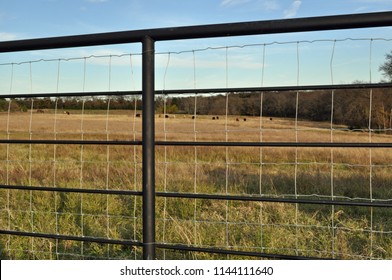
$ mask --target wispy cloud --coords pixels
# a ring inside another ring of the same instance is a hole
[[[357,13],[367,11],[369,8],[366,6],[362,6],[357,8],[356,8],[354,12]]]
[[[264,0],[263,2],[262,0],[262,5],[263,9],[268,10],[266,11],[271,11],[278,10],[280,6],[277,0]]]
[[[87,2],[94,3],[100,3],[109,1],[111,0],[87,0]]]
[[[302,3],[302,1],[300,0],[295,0],[288,9],[284,10],[284,17],[287,18],[295,17]]]
[[[235,6],[244,4],[249,2],[252,0],[223,0],[220,5],[224,7]]]
[[[391,2],[390,0],[357,0],[357,2],[364,3],[369,3],[373,4],[378,3],[385,4],[383,3],[388,4],[392,3]]]
[[[0,41],[8,41],[15,40],[19,38],[19,35],[15,33],[0,32]]]
[[[230,7],[239,6],[247,4],[252,4],[256,5],[258,9],[262,8],[263,10],[270,11],[278,10],[280,6],[279,4],[279,0],[221,0],[220,6],[225,7]]]

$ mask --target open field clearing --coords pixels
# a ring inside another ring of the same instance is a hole
[[[301,256],[346,259],[392,259],[392,208],[381,208],[260,202],[156,197],[157,242]],[[328,148],[156,146],[156,187],[158,192],[244,195],[286,198],[328,199],[348,201],[392,202],[392,150],[384,148]],[[0,144],[0,184],[73,188],[142,191],[142,157],[141,146],[123,145],[119,146],[30,144]],[[77,236],[85,236],[137,241],[142,241],[142,219],[141,196],[130,196],[15,190],[0,189],[0,227],[4,229]],[[349,131],[347,127],[326,122],[314,122],[280,118],[239,116],[195,116],[179,114],[166,117],[156,114],[156,141],[271,142],[355,142],[392,143],[392,135],[365,131]],[[142,140],[142,119],[133,111],[69,111],[70,115],[46,109],[44,113],[33,110],[28,112],[0,113],[0,139],[95,140]],[[1,258],[10,259],[141,259],[141,248],[68,241],[2,235],[0,240]],[[158,249],[158,258],[175,259],[191,258],[198,259],[223,258],[216,254],[180,252]]]

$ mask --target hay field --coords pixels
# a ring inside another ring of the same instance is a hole
[[[389,208],[340,207],[250,202],[235,202],[170,198],[156,198],[157,242],[293,255],[346,259],[392,258],[392,223],[389,218],[392,212]],[[358,200],[392,200],[392,152],[388,149],[340,148],[178,147],[157,146],[156,151],[156,191],[220,194],[262,195],[276,197]],[[0,184],[79,188],[142,190],[142,155],[140,146],[38,145],[0,144]],[[142,241],[141,197],[28,191],[0,189],[0,225],[2,229]],[[169,119],[156,114],[156,140],[179,141],[219,141],[324,142],[392,142],[392,135],[348,131],[343,127],[327,123],[263,117],[227,116],[213,120],[211,116],[207,116],[171,115]],[[30,112],[0,113],[0,138],[5,139],[68,139],[141,140],[141,120],[131,111],[70,111],[70,115],[46,109],[45,113]],[[46,239],[8,236],[0,236],[1,258],[10,259],[141,259],[141,248],[70,241],[58,241]],[[157,258],[176,259],[238,258],[202,253],[190,253],[158,250]]]

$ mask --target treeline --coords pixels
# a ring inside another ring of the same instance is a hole
[[[230,93],[217,95],[202,95],[182,97],[172,96],[157,96],[155,109],[157,113],[200,115],[225,115],[227,110],[228,115],[259,116],[294,118],[315,121],[331,121],[332,116],[334,124],[346,125],[352,129],[367,129],[370,123],[372,129],[384,129],[391,128],[392,116],[392,93],[390,89],[382,88],[375,89],[342,89],[336,90],[302,91],[298,93],[293,91],[277,92]],[[33,105],[34,110],[40,109],[81,110],[83,106],[85,110],[124,110],[142,110],[142,99],[135,97],[116,96],[108,98],[97,97],[86,99],[76,97],[56,98],[44,98],[26,99],[13,99],[10,104],[8,100],[0,99],[0,111],[29,111]]]
[[[384,129],[391,128],[392,122],[392,93],[391,89],[383,88],[371,89],[342,89],[336,90],[302,91],[298,93],[293,91],[281,92],[245,93],[238,94],[234,93],[212,96],[177,98],[173,98],[166,100],[166,113],[173,113],[175,111],[187,114],[210,115],[226,115],[226,109],[229,115],[257,116],[261,115],[272,117],[298,118],[303,120],[318,121],[326,121],[330,122],[332,116],[334,124],[346,125],[351,129],[364,129],[369,128],[369,123],[372,129]],[[162,112],[162,101],[158,108],[159,112]]]
[[[112,110],[142,110],[142,103],[141,99],[121,96],[113,96],[115,97],[107,98],[95,97],[86,99],[75,97],[53,98],[24,98],[12,99],[11,104],[8,100],[0,99],[0,111],[6,111],[10,110],[14,112],[19,111],[26,112],[32,108],[36,110],[39,109],[54,109],[56,108],[62,110],[80,110],[83,108],[86,110],[105,110],[109,108]]]

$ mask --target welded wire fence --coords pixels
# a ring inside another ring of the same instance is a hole
[[[392,25],[390,13],[291,20],[265,23],[212,26],[106,34],[83,37],[44,39],[0,43],[1,52],[119,43],[144,42],[140,53],[45,59],[0,64],[1,77],[0,124],[1,257],[12,259],[208,259],[264,258],[390,259],[392,255],[391,190],[391,123],[392,115],[391,84],[377,80],[378,67],[391,47],[392,38],[355,38],[302,40],[286,42],[268,41],[246,45],[214,47],[166,52],[153,51],[154,41],[221,36],[243,35]],[[355,53],[355,59],[347,58],[347,50]]]

